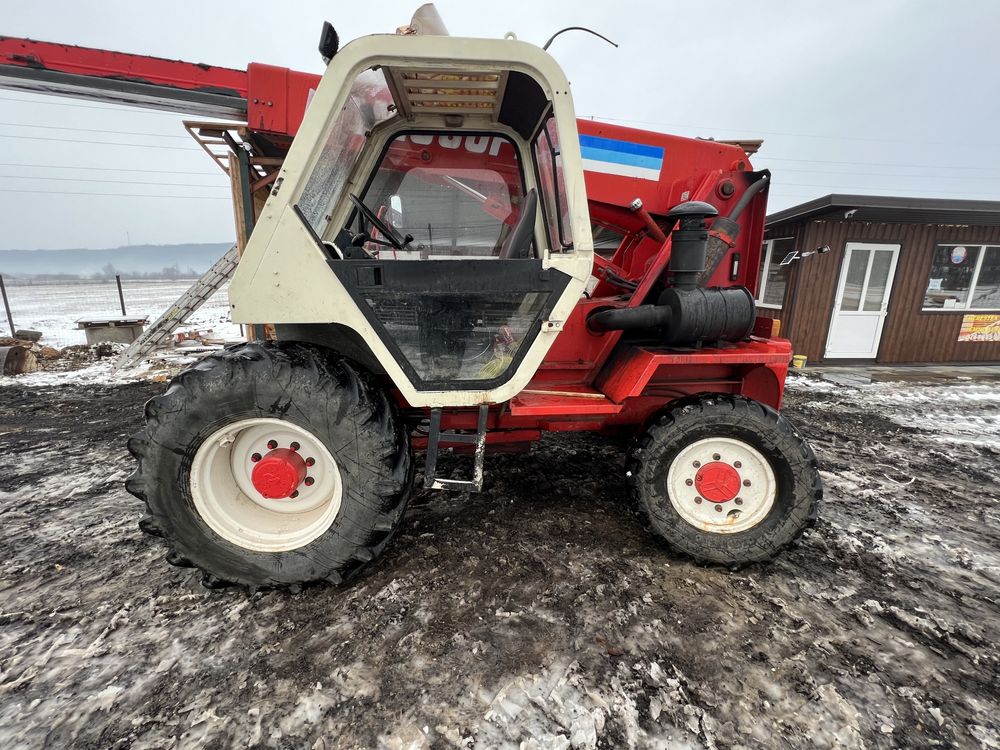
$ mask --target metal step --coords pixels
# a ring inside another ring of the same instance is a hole
[[[603,393],[587,386],[570,385],[557,387],[550,389],[526,388],[510,401],[510,412],[512,416],[549,417],[590,417],[598,415],[611,415],[621,413],[624,404],[611,402]]]
[[[205,301],[221,288],[232,276],[239,261],[239,252],[235,244],[226,253],[150,326],[119,357],[115,364],[116,370],[135,366],[146,356],[164,343],[178,327],[184,323]]]
[[[440,429],[442,412],[441,408],[432,408],[431,412],[424,471],[424,488],[431,489],[470,491],[477,492],[481,490],[483,481],[487,418],[489,406],[484,404],[479,407],[478,425],[476,433],[460,433],[448,432],[442,433]],[[436,475],[438,453],[441,442],[474,444],[475,448],[474,457],[473,476],[471,480],[439,479]]]

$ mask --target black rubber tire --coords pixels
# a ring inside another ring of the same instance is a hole
[[[356,575],[379,556],[400,524],[413,485],[414,467],[408,437],[388,397],[351,364],[322,349],[301,344],[252,343],[205,358],[176,377],[165,393],[150,400],[145,406],[146,428],[128,440],[128,448],[139,464],[125,485],[128,491],[145,502],[149,515],[140,521],[140,529],[167,542],[169,563],[201,568],[206,586],[215,587],[232,583],[254,588],[295,587],[317,580],[339,583]],[[340,469],[343,492],[341,508],[330,529],[312,542],[288,552],[257,552],[231,543],[214,533],[196,510],[190,490],[190,471],[195,452],[206,438],[229,422],[256,417],[282,418],[308,430],[328,447]]]
[[[648,529],[663,538],[671,547],[699,562],[735,566],[768,560],[795,541],[815,521],[822,496],[822,485],[815,454],[791,423],[772,408],[747,398],[721,394],[706,394],[678,400],[656,418],[634,442],[627,461],[627,474],[635,509]],[[670,465],[680,451],[695,441],[713,437],[726,437],[744,441],[759,451],[770,463],[778,485],[772,510],[760,523],[744,531],[730,534],[712,533],[692,525],[676,512],[668,496],[667,476]]]

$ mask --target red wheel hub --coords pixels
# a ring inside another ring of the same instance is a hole
[[[737,470],[727,463],[716,461],[705,465],[698,469],[695,479],[695,486],[698,493],[708,501],[718,503],[730,501],[738,495],[741,485],[741,479]]]
[[[284,448],[270,450],[254,465],[251,475],[252,484],[261,495],[268,499],[280,499],[289,497],[306,478],[307,470],[306,463],[297,452]]]

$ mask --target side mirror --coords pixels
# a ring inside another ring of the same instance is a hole
[[[324,21],[318,46],[319,51],[325,64],[329,64],[330,60],[335,56],[339,49],[339,38],[336,31],[330,22]]]

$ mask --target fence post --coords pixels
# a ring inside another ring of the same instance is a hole
[[[116,279],[119,298],[122,316],[126,316],[126,310],[122,287],[121,278],[120,274],[116,275]]]
[[[10,329],[11,336],[15,336],[15,328],[6,292],[2,274],[0,274],[0,291]]]

